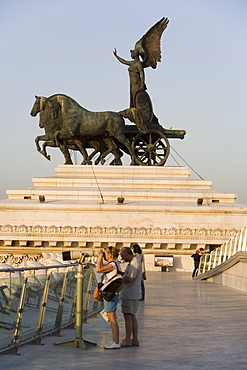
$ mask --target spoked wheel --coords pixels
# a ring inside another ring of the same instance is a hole
[[[151,129],[148,134],[139,133],[132,141],[132,147],[134,151],[135,156],[135,160],[137,164],[145,166],[160,166],[164,165],[169,155],[170,151],[170,145],[168,140],[164,134],[156,130]]]

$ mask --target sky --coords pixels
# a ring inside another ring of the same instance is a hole
[[[32,177],[54,176],[56,167],[65,161],[58,148],[47,148],[52,158],[50,162],[37,152],[34,143],[35,137],[45,133],[39,127],[39,117],[31,118],[30,113],[36,95],[47,97],[57,93],[63,93],[73,98],[83,107],[92,111],[119,111],[129,107],[129,83],[127,67],[118,62],[113,54],[113,48],[117,49],[119,55],[130,61],[129,51],[147,30],[163,16],[169,18],[169,25],[163,34],[161,42],[162,60],[157,69],[145,68],[147,91],[151,97],[155,113],[164,128],[184,129],[187,133],[184,140],[170,139],[171,155],[165,165],[172,166],[178,165],[191,167],[191,178],[212,180],[214,190],[237,194],[237,203],[247,204],[246,140],[247,134],[247,42],[247,1],[243,0],[69,0],[0,0],[0,46],[1,50],[0,67],[1,82],[0,87],[0,127],[1,131],[0,154],[0,199],[6,198],[6,190],[23,188],[32,186]],[[76,154],[72,160],[81,163]],[[128,164],[129,156],[125,155],[124,163]]]

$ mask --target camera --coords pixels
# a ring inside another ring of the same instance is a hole
[[[80,250],[69,250],[71,251],[66,251],[62,252],[62,255],[63,261],[74,260],[78,259],[83,256],[86,257],[90,256],[89,255]]]

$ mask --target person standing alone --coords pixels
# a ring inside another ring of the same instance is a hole
[[[196,250],[196,253],[190,256],[194,259],[194,269],[192,274],[192,278],[196,277],[198,273],[198,269],[200,264],[200,260],[202,256],[202,254],[203,254],[201,250]]]

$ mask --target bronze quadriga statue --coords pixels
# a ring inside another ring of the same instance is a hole
[[[157,62],[161,62],[161,55],[160,42],[162,34],[169,22],[167,18],[162,18],[135,44],[135,48],[131,52],[132,61],[125,60],[118,56],[115,48],[113,54],[122,63],[128,65],[130,84],[130,107],[119,112],[91,112],[81,106],[73,99],[63,94],[56,94],[46,98],[37,96],[30,114],[34,116],[40,113],[40,121],[39,126],[45,130],[45,135],[37,136],[35,140],[37,150],[50,161],[50,157],[45,150],[47,146],[59,148],[65,157],[65,164],[72,164],[69,149],[76,150],[82,154],[83,160],[81,164],[91,164],[93,158],[95,164],[104,164],[106,156],[111,153],[115,156],[111,164],[122,165],[121,158],[124,152],[130,155],[132,165],[164,165],[169,155],[170,147],[168,138],[177,138],[184,139],[185,130],[166,130],[159,124],[158,119],[154,114],[151,100],[146,90],[144,69],[148,67],[156,68]],[[124,117],[128,119],[135,125],[125,125]],[[87,152],[88,148],[93,149],[89,156]],[[41,150],[39,142],[43,141]]]

